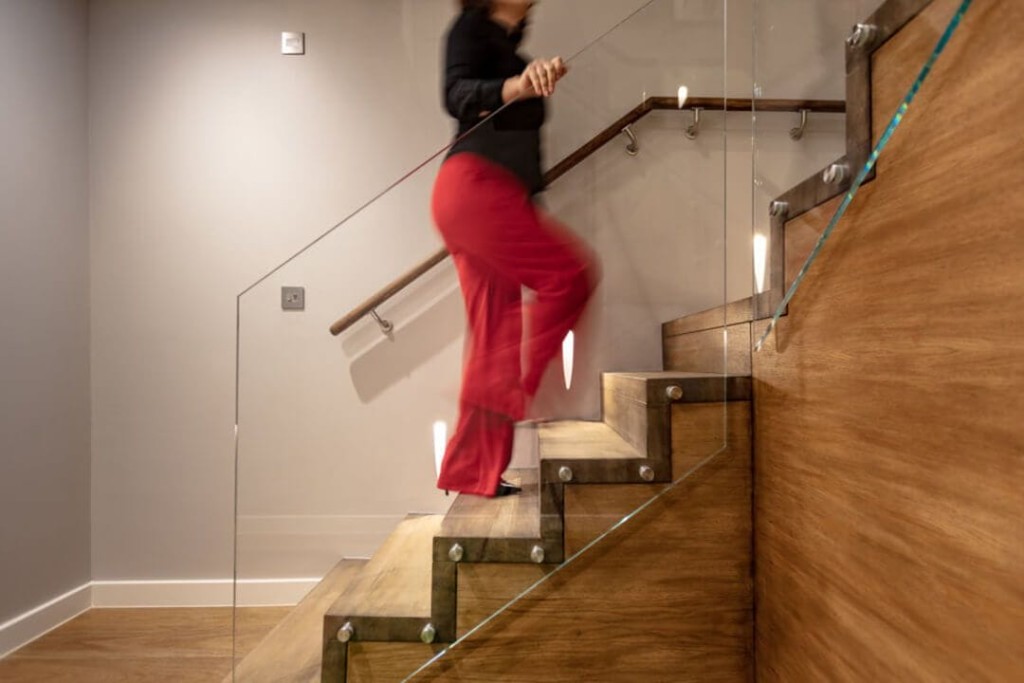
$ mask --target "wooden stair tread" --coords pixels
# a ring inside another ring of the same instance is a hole
[[[326,613],[333,616],[395,617],[430,617],[433,546],[433,538],[439,534],[444,515],[411,515],[400,523],[381,547],[359,572]]]
[[[542,460],[580,459],[621,459],[644,458],[646,454],[641,454],[611,427],[604,422],[567,420],[545,423],[538,426],[540,455]]]
[[[540,478],[538,468],[511,470],[506,473],[506,480],[522,487],[522,491],[515,495],[497,498],[490,498],[460,494],[446,515],[439,535],[448,538],[485,538],[489,539],[512,538],[538,538],[540,534]]]
[[[237,680],[249,683],[274,683],[285,680],[305,683],[314,683],[320,681],[321,673],[323,614],[341,595],[365,564],[366,560],[341,560],[238,665],[235,672]],[[228,674],[223,683],[230,683],[232,676]]]
[[[652,406],[663,405],[677,401],[666,396],[666,389],[674,384],[683,390],[682,402],[718,402],[724,400],[750,400],[751,379],[749,375],[729,375],[717,373],[703,373],[668,371],[660,372],[618,372],[602,373],[602,379],[606,405],[610,395],[621,397],[634,402]]]

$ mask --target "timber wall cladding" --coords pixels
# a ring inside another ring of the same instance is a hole
[[[717,432],[719,444],[727,426],[731,444],[705,466],[497,618],[456,647],[415,681],[477,682],[508,681],[559,683],[586,681],[735,683],[752,680],[751,489],[750,448],[750,403],[738,402],[728,404],[728,421],[723,421],[721,405],[695,418],[703,425]],[[578,486],[567,498],[567,528],[578,526],[572,516],[587,516],[597,503],[592,496],[604,497],[608,505],[630,504],[626,489],[648,486]],[[673,407],[673,435],[686,433],[694,419],[685,406]],[[696,443],[700,453],[679,454],[679,463],[711,454],[704,443]]]
[[[1024,681],[1024,275],[1024,94],[1018,72],[1024,61],[1024,4],[1018,0],[977,0],[885,153],[877,180],[865,186],[821,254],[763,352],[753,354],[756,408],[755,445],[756,653],[759,681]],[[959,2],[937,0],[875,55],[876,126],[885,124]],[[818,209],[787,225],[818,234],[832,214]],[[766,325],[758,321],[753,330],[756,340]]]

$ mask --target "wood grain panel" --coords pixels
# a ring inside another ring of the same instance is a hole
[[[458,566],[458,588],[457,629],[459,638],[483,621],[544,576],[553,570],[553,565],[543,565],[516,563],[465,563]]]
[[[748,322],[752,319],[753,309],[753,298],[746,298],[729,304],[686,316],[663,324],[662,329],[664,337],[673,336],[712,329],[720,329],[724,326]]]
[[[724,328],[728,331],[727,346],[727,355],[723,355],[723,328],[719,328],[663,338],[664,367],[669,371],[726,373],[732,375],[750,375],[750,326],[748,322]]]
[[[443,649],[444,645],[427,645],[416,643],[361,642],[349,644],[348,665],[346,683],[399,683]]]
[[[817,207],[786,223],[784,235],[785,247],[785,290],[790,287],[825,228],[834,215],[842,201],[842,197],[838,197]]]
[[[751,410],[750,402],[732,402],[727,404],[680,404],[672,406],[672,457],[674,478],[678,478],[725,446],[727,423],[734,438],[750,441],[749,429]],[[567,556],[574,554],[664,489],[665,485],[570,485],[565,487],[565,547]],[[731,412],[726,423],[725,409]]]
[[[1024,54],[1019,28],[1024,25],[1024,4],[1014,0],[976,1],[893,139],[875,183],[863,189],[816,263],[764,351],[754,355],[756,431],[757,662],[761,681],[1024,681],[1024,571],[1024,315],[1024,235],[1019,224],[1024,213],[1024,96],[1018,73]],[[880,107],[909,83],[956,2],[937,0],[878,53],[875,65]]]
[[[594,485],[570,485],[565,487],[565,551],[567,557],[573,555],[632,512],[663,490],[666,485],[646,484],[598,484]]]
[[[728,441],[749,441],[749,425],[751,421],[751,404],[747,402],[731,402],[715,404],[678,404],[672,406],[672,457],[674,478],[678,479],[709,456],[723,449]]]
[[[750,504],[751,486],[749,423],[742,425],[742,409],[731,413],[741,429],[731,448],[615,531],[599,545],[557,573],[414,680],[425,681],[543,681],[553,683],[587,681],[690,681],[734,683],[751,679],[752,591],[750,576],[751,530]]]

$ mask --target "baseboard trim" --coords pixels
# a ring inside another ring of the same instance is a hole
[[[229,579],[211,579],[207,580],[164,581],[97,581],[93,583],[93,607],[100,608],[189,607],[230,607],[234,602],[233,580]],[[250,579],[238,581],[237,605],[246,607],[267,606],[294,606],[322,579],[318,578],[285,578],[281,579]]]
[[[92,583],[87,583],[0,625],[0,658],[4,657],[88,610],[92,605]]]

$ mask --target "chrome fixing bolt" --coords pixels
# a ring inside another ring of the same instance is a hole
[[[425,644],[432,644],[436,637],[436,629],[432,624],[428,623],[422,628],[420,635],[420,640]]]
[[[839,184],[846,180],[849,172],[847,164],[836,163],[831,165],[823,172],[822,179],[826,184],[834,185]]]
[[[789,211],[789,203],[784,201],[775,200],[770,203],[770,214],[772,217],[776,217],[784,215]]]
[[[681,386],[675,385],[671,385],[666,388],[665,392],[668,399],[672,401],[676,401],[680,400],[683,396],[683,390]]]
[[[543,563],[545,558],[545,552],[543,546],[535,545],[532,549],[530,553],[530,557],[533,562],[539,564]]]
[[[352,638],[354,634],[354,628],[350,622],[346,622],[338,631],[336,635],[337,640],[342,643],[348,643]]]
[[[461,562],[464,556],[464,548],[458,543],[454,543],[451,547],[449,551],[448,556],[451,561],[456,563]]]
[[[570,482],[573,478],[573,473],[570,467],[566,466],[561,466],[558,471],[558,476],[559,480],[565,483]]]
[[[872,43],[877,35],[878,30],[877,26],[868,24],[862,24],[858,23],[853,28],[846,42],[851,48],[860,48],[865,47]]]
[[[650,466],[644,465],[639,468],[639,475],[641,479],[648,482],[653,481],[655,474],[654,470]]]

